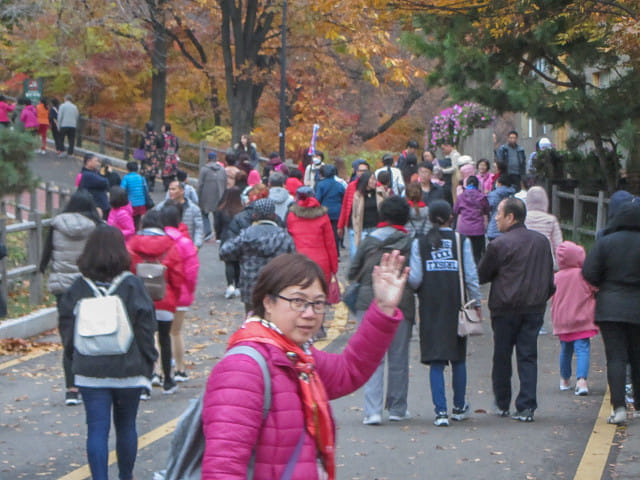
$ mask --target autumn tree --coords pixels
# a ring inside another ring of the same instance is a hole
[[[449,0],[431,2],[399,0],[397,5],[417,13],[414,19],[419,32],[407,36],[407,41],[418,53],[438,60],[438,68],[429,76],[432,84],[446,85],[454,100],[473,100],[499,111],[524,112],[541,122],[557,126],[567,124],[578,133],[579,141],[593,146],[610,191],[615,188],[616,172],[611,163],[615,157],[608,152],[616,150],[616,134],[625,120],[640,118],[640,103],[631,100],[640,96],[640,79],[636,64],[625,58],[622,46],[615,43],[621,25],[637,25],[638,3],[634,1],[575,1],[543,0],[458,2]]]

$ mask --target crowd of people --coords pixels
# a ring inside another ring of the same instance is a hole
[[[217,246],[227,282],[218,289],[230,301],[240,297],[246,316],[227,347],[245,346],[265,358],[271,381],[272,408],[263,417],[264,377],[260,363],[246,355],[227,355],[214,367],[206,387],[202,417],[206,442],[201,478],[244,477],[250,467],[257,478],[280,478],[285,471],[295,470],[294,478],[335,478],[335,430],[328,400],[348,394],[364,384],[364,425],[409,421],[409,346],[415,323],[420,339],[420,361],[428,366],[436,427],[463,420],[472,412],[467,398],[466,337],[458,334],[459,308],[468,303],[482,319],[480,284],[491,283],[488,301],[493,337],[492,382],[496,414],[531,423],[537,406],[537,336],[544,332],[545,309],[551,304],[553,333],[559,336],[560,389],[588,395],[589,341],[601,330],[604,339],[613,409],[612,424],[626,421],[625,388],[629,382],[640,393],[640,327],[635,323],[640,276],[619,252],[639,251],[640,204],[630,195],[611,203],[609,224],[588,256],[579,245],[563,240],[558,220],[548,212],[547,191],[528,182],[526,157],[513,131],[491,161],[460,154],[453,145],[442,145],[443,159],[426,150],[418,160],[418,143],[412,140],[397,158],[384,154],[376,166],[359,158],[346,173],[342,159],[329,162],[321,152],[305,155],[299,165],[286,165],[276,152],[261,161],[248,135],[223,156],[210,152],[194,189],[178,166],[178,142],[167,123],[158,135],[148,122],[137,160],[127,164],[128,173],[122,179],[94,154],[85,156],[76,191],[63,212],[54,218],[42,255],[41,271],[50,264],[49,288],[58,301],[67,405],[85,403],[89,429],[88,452],[93,478],[104,478],[105,421],[112,403],[130,402],[115,420],[121,476],[130,479],[135,457],[135,417],[140,399],[148,399],[155,384],[167,395],[176,392],[178,382],[189,381],[182,330],[187,310],[194,300],[199,269],[198,252],[206,243]],[[137,347],[116,359],[88,358],[74,350],[75,305],[94,294],[89,282],[106,289],[118,278],[117,288],[130,318]],[[341,356],[328,355],[311,346],[321,329],[340,261],[348,262],[347,277],[356,295],[351,313],[359,325]],[[162,178],[167,198],[153,206],[149,194],[158,175]],[[515,348],[520,387],[512,403],[512,355]],[[444,377],[446,367],[451,366],[453,397],[449,410]],[[571,358],[577,356],[575,387],[571,382]],[[143,275],[154,266],[161,266],[159,276]],[[113,253],[92,258],[94,249]],[[95,379],[94,365],[100,365],[101,377]],[[119,276],[125,271],[133,274],[121,281]],[[624,377],[629,363],[631,380]],[[640,394],[634,403],[640,409]]]

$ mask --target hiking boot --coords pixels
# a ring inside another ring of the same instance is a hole
[[[468,404],[465,404],[462,408],[454,407],[452,410],[451,419],[455,421],[461,421],[467,418],[468,418],[470,412],[470,408]]]
[[[516,413],[511,417],[514,419],[518,420],[522,422],[533,422],[534,420],[534,413],[532,409],[527,409],[520,411],[516,411]]]
[[[448,416],[446,412],[438,412],[434,421],[434,425],[440,427],[448,427],[449,425],[449,421]]]

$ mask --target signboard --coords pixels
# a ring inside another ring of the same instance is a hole
[[[39,103],[42,96],[43,88],[43,84],[42,79],[26,79],[23,81],[24,93],[24,97],[30,100],[33,106]]]

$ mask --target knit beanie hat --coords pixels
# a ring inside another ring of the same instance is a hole
[[[272,199],[266,198],[256,200],[256,201],[252,203],[253,207],[253,213],[252,215],[254,220],[269,219],[275,218],[275,204]]]

